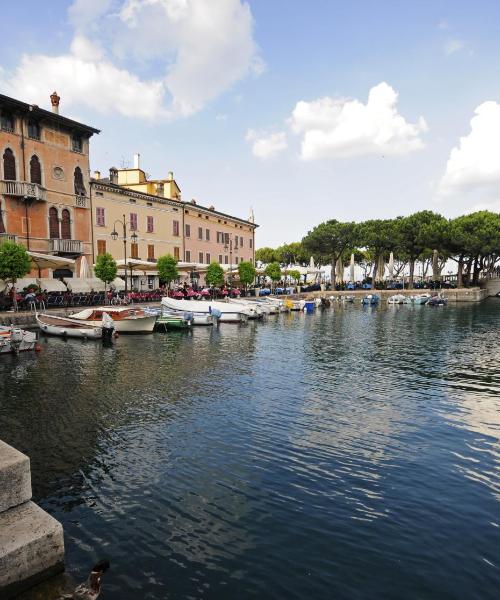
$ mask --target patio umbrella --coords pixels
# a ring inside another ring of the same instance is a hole
[[[85,278],[86,279],[92,277],[91,270],[87,259],[85,255],[83,255],[80,261],[79,273],[79,277],[81,278]]]
[[[392,251],[391,251],[388,264],[389,276],[390,279],[392,280],[394,276],[394,255]]]
[[[75,267],[75,260],[67,258],[28,251],[28,255],[30,256],[32,268],[38,269],[40,278],[41,274],[41,269],[57,269],[63,267]]]
[[[315,269],[315,265],[313,256],[311,256],[310,259],[310,263],[309,265],[310,269],[314,270]]]
[[[353,284],[354,283],[355,277],[355,258],[354,253],[352,253],[350,259],[350,280]]]

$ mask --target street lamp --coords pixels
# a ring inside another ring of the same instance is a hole
[[[232,234],[228,234],[229,244],[225,243],[224,248],[225,253],[229,250],[230,259],[229,272],[229,285],[231,290],[232,288],[232,247],[233,249],[232,242]]]
[[[124,258],[125,280],[125,293],[127,293],[127,239],[127,235],[126,218],[123,214],[123,220],[116,219],[113,225],[114,228],[111,234],[112,239],[115,241],[118,239],[119,235],[115,227],[117,223],[121,224],[123,228],[123,236],[122,238],[124,246]],[[138,237],[134,230],[130,237],[131,243],[136,244]]]

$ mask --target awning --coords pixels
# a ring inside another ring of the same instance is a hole
[[[66,266],[73,267],[75,266],[76,261],[72,259],[57,256],[38,253],[28,251],[32,264],[32,268],[43,269],[55,269]]]
[[[157,266],[155,262],[151,262],[139,259],[135,259],[129,258],[126,262],[122,259],[116,261],[117,267],[123,269],[126,265],[127,269],[138,271],[147,272],[157,272]]]
[[[39,278],[38,283],[41,289],[50,292],[66,292],[67,290],[66,286],[59,279],[49,278]]]

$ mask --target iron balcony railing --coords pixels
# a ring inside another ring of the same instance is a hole
[[[17,236],[12,234],[4,233],[0,233],[0,244],[7,241],[16,243],[17,241]]]
[[[59,239],[55,238],[49,240],[49,248],[50,252],[58,253],[71,254],[82,254],[82,242],[79,240],[63,239]]]
[[[0,193],[5,195],[23,197],[38,200],[46,201],[46,190],[41,184],[20,181],[8,180],[0,180]]]

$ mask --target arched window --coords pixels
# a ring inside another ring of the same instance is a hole
[[[41,180],[41,169],[40,162],[37,156],[33,155],[30,160],[30,178],[32,183],[36,183],[41,185],[42,181]]]
[[[49,233],[50,239],[59,239],[59,219],[57,210],[54,206],[49,209]]]
[[[76,195],[86,195],[86,191],[84,185],[82,172],[80,168],[81,167],[76,167],[74,173],[74,190]]]
[[[3,154],[3,158],[4,180],[16,180],[16,171],[15,158],[13,152],[10,148],[7,148]]]
[[[61,228],[61,239],[71,239],[71,226],[70,213],[68,209],[62,209]]]

